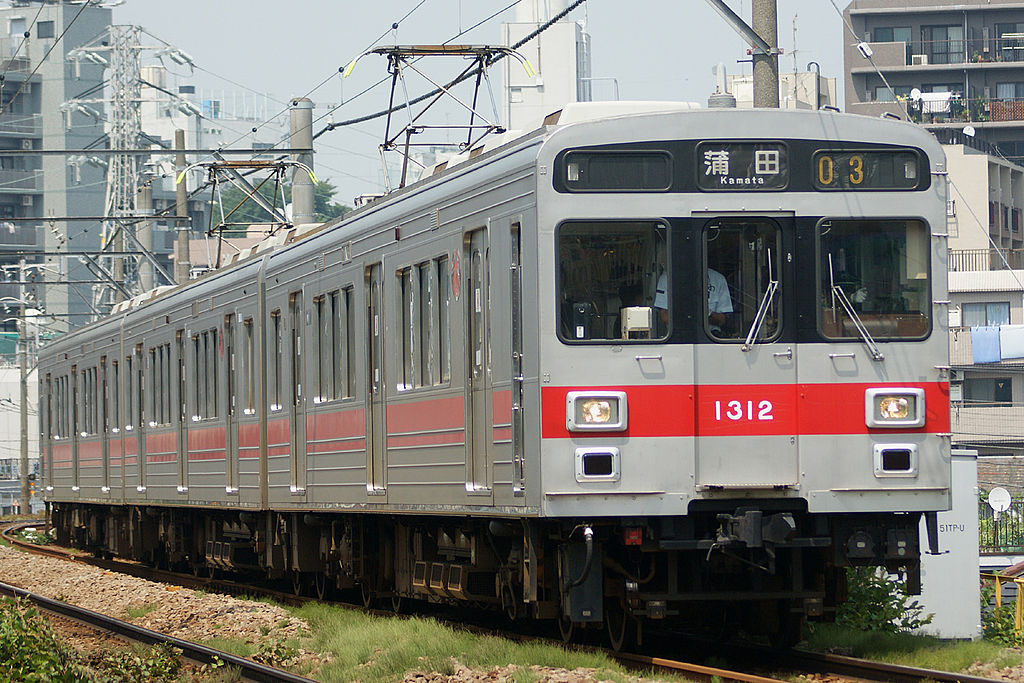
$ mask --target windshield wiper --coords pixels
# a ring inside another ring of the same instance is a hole
[[[772,278],[769,282],[754,319],[746,336],[744,343],[741,347],[742,351],[746,352],[751,350],[755,344],[756,340],[780,284],[777,279]],[[769,278],[771,278],[772,268],[771,265],[771,251],[769,250],[767,254]]]
[[[841,287],[835,284],[832,263],[832,255],[829,254],[830,291],[833,297],[833,318],[839,323],[838,317],[835,310],[835,301],[838,300],[843,310],[853,323],[862,340],[866,346],[872,359],[876,361],[884,361],[884,355],[880,350],[861,319],[856,312],[848,297]]]

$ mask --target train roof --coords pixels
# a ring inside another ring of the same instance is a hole
[[[531,131],[512,131],[490,136],[475,146],[425,168],[416,182],[376,198],[341,217],[327,222],[297,225],[269,236],[257,244],[234,254],[224,266],[183,285],[165,285],[142,293],[113,307],[109,316],[78,329],[51,343],[59,346],[66,339],[72,342],[80,333],[154,303],[186,287],[202,290],[204,283],[213,281],[246,263],[255,264],[261,256],[286,250],[317,234],[352,224],[364,215],[375,212],[405,196],[422,191],[447,177],[463,173],[486,163],[490,159],[541,144],[549,140],[574,137],[573,130],[583,136],[594,127],[616,126],[625,118],[633,125],[638,117],[656,119],[666,116],[685,114],[685,121],[697,129],[713,119],[716,129],[728,129],[730,134],[713,136],[718,138],[769,137],[789,138],[793,137],[850,140],[862,137],[867,140],[877,139],[883,126],[901,126],[899,135],[905,142],[925,149],[934,158],[943,158],[941,146],[931,133],[915,124],[888,118],[882,119],[827,110],[739,109],[709,109],[690,102],[668,101],[573,102],[545,117],[538,128]],[[653,133],[652,139],[687,137],[689,124]],[[786,129],[799,131],[799,135],[786,135]],[[843,121],[841,132],[837,128],[837,121]]]

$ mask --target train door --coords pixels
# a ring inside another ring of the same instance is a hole
[[[371,265],[367,270],[366,277],[368,371],[366,405],[367,426],[366,459],[366,486],[368,495],[386,495],[385,464],[385,395],[384,354],[384,324],[382,268],[380,263]]]
[[[467,411],[466,422],[467,426],[466,489],[470,494],[491,495],[489,458],[492,439],[492,364],[490,319],[491,309],[488,237],[486,230],[477,230],[465,235],[465,252],[464,263],[468,263],[466,282],[466,305],[468,368],[466,376]]]
[[[793,222],[789,217],[720,217],[699,222],[702,248],[702,295],[694,305],[703,307],[701,342],[695,345],[694,370],[697,400],[696,480],[700,488],[773,488],[797,486],[799,473],[796,440],[796,345],[784,339],[783,283],[791,282]]]
[[[306,459],[306,426],[304,405],[305,399],[303,389],[304,368],[303,359],[303,339],[305,328],[303,313],[303,296],[301,291],[289,294],[289,326],[290,332],[289,355],[290,384],[289,417],[291,437],[291,476],[290,489],[293,494],[303,494],[306,489],[307,466]]]
[[[175,351],[177,357],[176,388],[176,419],[178,426],[177,445],[177,466],[178,492],[184,492],[188,487],[188,455],[189,451],[188,434],[188,426],[190,419],[187,406],[186,334],[180,329],[176,334]]]
[[[225,423],[225,447],[226,469],[225,491],[230,494],[238,491],[238,450],[237,427],[235,420],[237,400],[236,353],[234,334],[235,314],[230,314],[225,317],[223,335],[226,360],[226,378],[224,384],[226,390]]]
[[[81,428],[79,420],[81,415],[79,401],[80,396],[77,366],[72,365],[70,375],[71,388],[70,397],[70,406],[72,449],[71,457],[72,477],[72,491],[78,492],[80,486],[79,463],[79,435]]]
[[[137,492],[146,492],[147,483],[146,472],[147,468],[146,457],[146,427],[144,419],[145,392],[144,381],[145,373],[144,369],[145,357],[140,343],[135,349],[134,360],[134,376],[131,380],[134,390],[135,402],[133,420],[136,427]]]

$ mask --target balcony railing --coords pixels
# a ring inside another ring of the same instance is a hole
[[[983,553],[995,553],[1018,552],[1024,549],[1024,501],[1018,500],[1012,502],[1009,509],[999,514],[997,519],[993,509],[987,503],[979,501],[979,551]]]
[[[974,444],[997,444],[1009,442],[1017,443],[1024,442],[1024,405],[1014,404],[952,402],[950,406],[951,430],[953,443],[969,445]]]
[[[955,272],[1005,270],[1008,264],[1010,269],[1017,270],[1024,269],[1024,249],[968,249],[964,250],[949,250],[948,271]]]
[[[29,137],[38,137],[41,133],[41,115],[37,114],[4,113],[0,115],[0,134]]]
[[[14,191],[35,190],[39,190],[39,178],[42,172],[37,170],[0,170],[0,193]]]

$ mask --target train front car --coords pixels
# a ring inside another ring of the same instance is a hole
[[[543,516],[562,521],[558,559],[563,635],[603,621],[616,645],[631,637],[638,623],[683,619],[722,629],[769,634],[777,645],[795,642],[805,617],[831,616],[844,591],[845,567],[865,565],[905,571],[912,587],[919,585],[920,521],[950,507],[950,484],[946,309],[944,155],[929,133],[906,123],[826,112],[708,110],[611,117],[563,126],[546,141],[538,161],[539,291],[552,293],[539,302]],[[563,112],[563,119],[588,116],[586,107]]]

